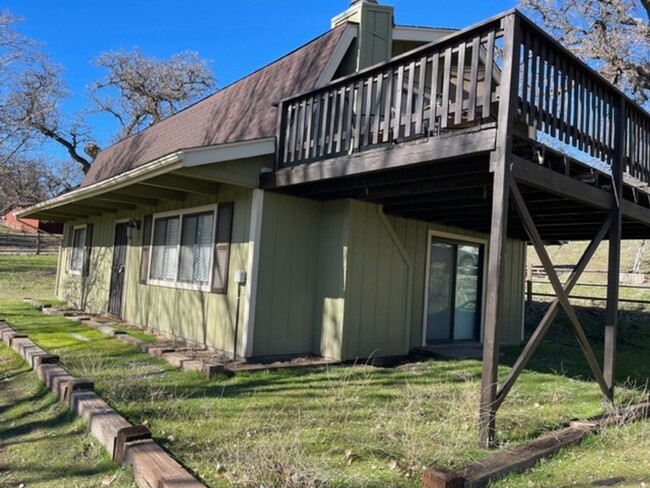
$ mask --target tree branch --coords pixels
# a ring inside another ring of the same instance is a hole
[[[84,173],[86,173],[90,170],[91,164],[87,159],[78,154],[75,145],[55,132],[42,125],[36,125],[35,128],[44,135],[65,147],[72,159],[81,165]]]

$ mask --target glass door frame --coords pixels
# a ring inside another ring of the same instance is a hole
[[[424,271],[425,275],[423,297],[423,312],[421,342],[422,346],[428,346],[427,338],[428,316],[429,297],[431,254],[431,248],[432,240],[437,240],[446,241],[454,244],[461,245],[465,244],[480,245],[483,247],[483,258],[479,260],[481,284],[480,285],[480,309],[479,332],[479,342],[483,344],[485,302],[486,286],[486,274],[487,259],[489,251],[487,239],[461,235],[440,231],[430,229],[427,234],[426,247],[426,262]]]

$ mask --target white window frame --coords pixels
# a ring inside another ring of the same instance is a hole
[[[429,229],[426,242],[426,258],[425,279],[424,296],[423,300],[424,306],[421,337],[421,346],[427,346],[427,334],[428,298],[430,275],[429,271],[431,263],[431,244],[432,238],[439,238],[449,240],[460,244],[464,243],[477,244],[484,246],[484,253],[483,266],[481,271],[482,275],[481,309],[479,341],[483,345],[484,335],[484,325],[486,298],[487,263],[489,254],[488,243],[487,239],[441,231]]]
[[[82,225],[77,225],[72,227],[72,231],[70,235],[70,241],[68,245],[68,251],[69,253],[67,261],[67,274],[76,275],[80,276],[82,274],[86,257],[87,226],[88,225],[84,224]],[[78,270],[73,268],[73,263],[75,255],[75,249],[74,244],[76,232],[84,229],[84,237],[80,247],[81,259],[81,264]]]
[[[209,205],[157,213],[152,215],[151,236],[148,269],[147,284],[157,286],[180,289],[210,292],[213,277],[214,259],[214,249],[217,224],[218,203]],[[210,256],[208,267],[209,271],[208,280],[206,284],[199,284],[182,282],[178,280],[181,254],[181,245],[183,228],[184,216],[190,214],[206,213],[211,211],[213,216]],[[154,237],[157,220],[170,217],[179,217],[179,236],[177,246],[176,278],[174,281],[168,280],[161,280],[152,278],[152,264],[154,253]]]

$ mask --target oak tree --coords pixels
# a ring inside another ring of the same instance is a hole
[[[70,95],[64,80],[62,67],[52,62],[39,50],[36,42],[21,35],[14,29],[19,19],[7,11],[0,13],[0,164],[5,163],[22,154],[32,152],[45,141],[51,141],[64,148],[70,158],[86,173],[98,151],[86,121],[87,111],[71,116],[61,111],[61,103]],[[90,111],[111,113],[118,121],[121,128],[114,139],[118,140],[157,122],[202,97],[214,87],[215,81],[206,61],[193,52],[187,51],[176,54],[165,60],[145,56],[136,48],[131,51],[101,53],[93,62],[106,70],[105,78],[90,84],[90,91],[93,104]]]
[[[647,55],[650,51],[650,0],[521,0],[520,4],[525,11],[544,26],[557,39],[603,75],[609,81],[618,86],[644,105],[650,100],[650,59]]]

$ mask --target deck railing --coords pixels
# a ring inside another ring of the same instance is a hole
[[[570,149],[610,166],[620,158],[620,169],[643,183],[650,184],[650,115],[519,12],[512,11],[466,29],[383,64],[342,79],[323,88],[285,100],[279,104],[276,160],[279,168],[293,166],[318,159],[337,156],[420,137],[434,137],[443,133],[496,120],[502,69],[503,21],[509,15],[516,16],[514,35],[520,42],[517,54],[518,69],[511,70],[518,78],[517,116],[520,127],[530,127]]]
[[[388,144],[421,136],[433,136],[452,128],[467,127],[491,116],[499,82],[500,45],[503,34],[500,19],[492,19],[386,63],[343,79],[325,87],[284,101],[280,104],[277,141],[277,160],[280,167],[291,166],[315,159],[350,153],[378,145]]]
[[[625,134],[625,139],[624,143],[625,151],[624,172],[646,184],[650,184],[650,119],[648,113],[634,104],[625,103],[625,122],[624,126]]]
[[[615,158],[622,156],[621,167],[624,172],[644,183],[650,183],[650,119],[648,113],[591,69],[522,15],[519,22],[521,39],[519,95],[519,113],[526,123],[553,138],[611,166]]]

